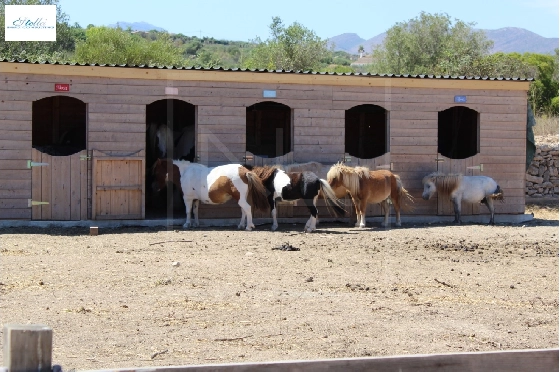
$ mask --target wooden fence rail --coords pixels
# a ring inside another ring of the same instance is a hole
[[[359,372],[374,371],[378,372],[411,371],[428,371],[441,372],[445,371],[462,372],[487,371],[500,372],[550,372],[559,371],[559,349],[516,350],[492,352],[476,352],[449,354],[413,355],[382,357],[354,358],[299,361],[284,361],[181,366],[113,369],[104,371],[125,372],[210,372],[276,372],[293,371],[304,372],[337,371],[355,371]],[[41,325],[8,325],[4,325],[4,368],[9,372],[50,372],[52,355],[52,329]]]

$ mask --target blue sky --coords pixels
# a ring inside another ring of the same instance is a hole
[[[320,37],[324,39],[348,32],[357,34],[365,40],[384,32],[398,22],[407,21],[418,16],[422,10],[428,13],[446,13],[453,19],[476,23],[475,28],[496,29],[504,27],[521,27],[545,37],[559,37],[559,0],[450,0],[446,1],[424,0],[396,0],[392,1],[364,0],[345,1],[341,0],[284,0],[280,1],[250,0],[227,1],[223,0],[206,1],[202,0],[97,0],[89,2],[82,0],[59,0],[62,10],[69,15],[72,23],[77,22],[84,27],[89,24],[106,25],[119,21],[132,22],[144,21],[174,33],[182,33],[189,36],[206,36],[222,39],[247,41],[258,36],[264,39],[269,37],[269,26],[273,16],[279,16],[286,26],[297,21],[312,30]]]

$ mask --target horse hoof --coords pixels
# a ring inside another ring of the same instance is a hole
[[[271,231],[276,231],[278,227],[278,225],[274,225],[271,227]]]
[[[314,231],[314,229],[309,228],[305,229],[306,234],[307,233],[310,233]]]
[[[189,229],[191,226],[188,224],[184,224],[183,227],[183,229]]]
[[[364,224],[359,224],[359,226],[357,227],[362,228],[366,228],[366,225]]]
[[[397,222],[395,225],[398,227],[401,227],[401,222]]]

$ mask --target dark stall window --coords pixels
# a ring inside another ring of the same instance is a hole
[[[479,116],[478,112],[467,107],[459,106],[455,106],[438,113],[438,152],[444,156],[453,159],[464,159],[476,155],[479,151]]]
[[[246,109],[246,150],[258,156],[271,158],[285,155],[291,151],[291,108],[282,104],[271,102],[263,102],[251,106]]]
[[[86,149],[86,140],[87,136],[86,121],[86,104],[80,100],[72,97],[62,96],[52,96],[32,102],[32,147],[40,151],[53,156],[65,156],[73,154]]]
[[[354,107],[346,111],[345,116],[345,152],[352,156],[363,159],[371,159],[382,155],[389,151],[387,122],[387,111],[380,106],[367,104]]]

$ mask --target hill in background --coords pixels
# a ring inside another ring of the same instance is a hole
[[[524,52],[547,54],[553,54],[555,49],[559,47],[559,38],[546,38],[522,28],[508,27],[495,30],[483,30],[489,39],[494,41],[494,47],[491,51],[492,53],[501,52],[509,53],[511,52],[526,53]],[[328,39],[330,43],[335,43],[335,51],[339,50],[354,54],[358,54],[358,49],[361,44],[367,53],[371,52],[374,46],[382,43],[387,33],[380,34],[372,38],[366,40],[354,33],[345,33]]]
[[[165,29],[153,25],[146,22],[122,22],[120,21],[116,23],[108,25],[108,27],[116,28],[118,26],[125,30],[129,27],[134,31],[141,31],[145,32],[153,30],[160,31],[165,31]]]

